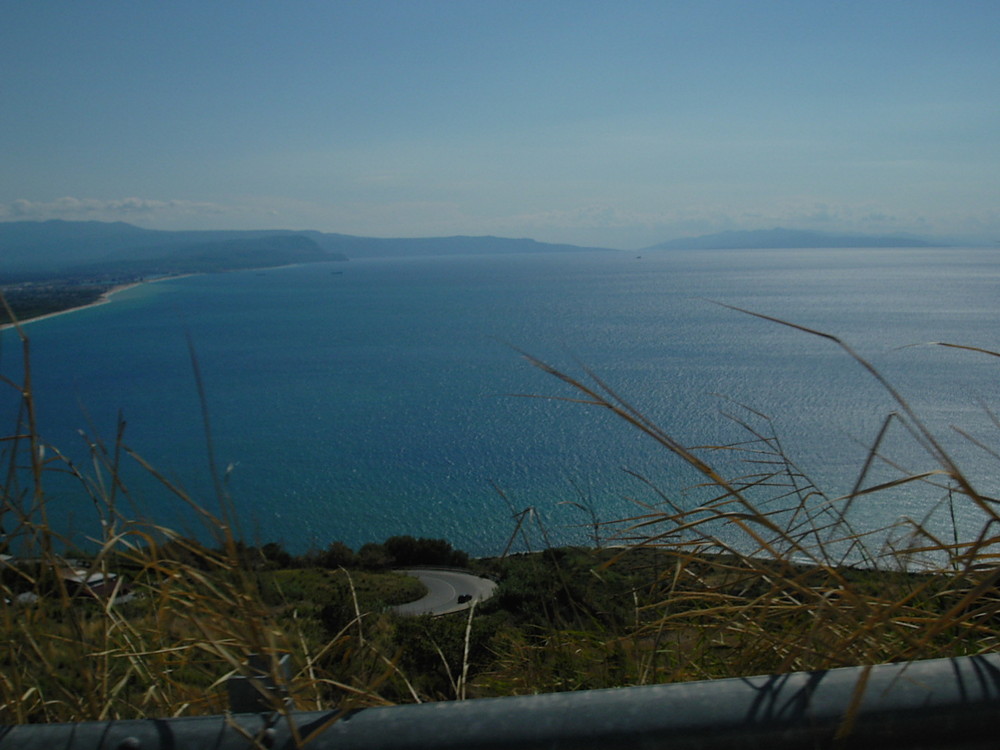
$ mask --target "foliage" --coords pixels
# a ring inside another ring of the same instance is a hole
[[[110,284],[81,285],[77,283],[63,285],[43,284],[26,284],[7,290],[6,294],[12,310],[10,314],[0,307],[0,325],[11,323],[16,320],[24,320],[95,303],[109,290]]]
[[[382,546],[395,567],[409,567],[426,565],[463,568],[467,567],[470,559],[466,553],[453,549],[450,543],[443,539],[415,538],[411,536],[394,536],[387,539]]]
[[[328,568],[354,567],[357,563],[355,552],[342,542],[338,541],[334,541],[324,550],[315,556],[315,564],[321,567]]]

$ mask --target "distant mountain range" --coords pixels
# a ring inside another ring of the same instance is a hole
[[[121,222],[80,222],[55,220],[39,222],[0,222],[0,284],[57,276],[95,278],[116,276],[142,277],[263,267],[356,258],[468,254],[495,254],[587,251],[603,249],[490,236],[463,236],[420,238],[375,238],[314,231],[273,230],[173,231],[149,230]],[[908,236],[847,235],[777,228],[769,230],[733,231],[672,240],[652,246],[646,250],[874,247],[934,247],[934,243]]]
[[[41,222],[0,222],[0,283],[50,276],[105,276],[115,274],[144,276],[228,270],[370,257],[499,253],[565,252],[598,249],[537,242],[530,239],[509,239],[489,236],[426,238],[372,238],[314,231],[270,230],[246,231],[165,231],[145,229],[121,222],[77,222],[54,220]]]
[[[672,240],[646,248],[648,250],[692,249],[764,249],[795,248],[918,247],[933,247],[942,245],[907,236],[852,235],[780,228],[768,230],[730,231]]]
[[[292,232],[187,231],[179,232],[147,230],[122,222],[74,222],[53,220],[42,222],[0,222],[0,281],[24,277],[61,275],[88,276],[127,274],[143,276],[232,269],[338,259],[311,239]]]
[[[492,236],[462,236],[415,238],[374,238],[335,234],[303,232],[307,236],[319,235],[326,247],[343,253],[351,258],[470,254],[500,254],[523,253],[601,251],[608,251],[608,248],[588,247],[566,244],[546,243],[526,238],[515,239]]]

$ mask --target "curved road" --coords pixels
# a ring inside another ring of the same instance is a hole
[[[394,607],[395,612],[402,615],[419,615],[424,614],[441,615],[468,609],[474,601],[484,601],[494,594],[497,584],[492,581],[465,573],[447,570],[419,569],[405,569],[398,572],[416,577],[427,586],[428,593],[421,599]],[[459,603],[458,598],[465,595],[471,596],[471,600]]]

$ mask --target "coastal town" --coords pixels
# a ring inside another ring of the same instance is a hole
[[[119,275],[98,275],[90,276],[49,278],[15,283],[0,286],[0,296],[4,304],[0,305],[0,326],[34,319],[102,302],[115,290],[144,281],[143,276]]]

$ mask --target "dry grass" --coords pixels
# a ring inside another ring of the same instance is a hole
[[[0,374],[0,385],[19,400],[16,426],[0,442],[5,467],[2,499],[3,552],[12,556],[0,565],[0,625],[5,638],[0,657],[0,723],[70,721],[222,713],[229,709],[227,684],[231,677],[245,675],[275,711],[288,711],[288,695],[299,710],[383,704],[378,687],[396,678],[392,661],[379,651],[377,638],[368,638],[367,613],[355,606],[354,617],[337,633],[316,632],[315,623],[298,620],[295,612],[265,604],[258,573],[246,563],[226,496],[219,490],[219,513],[213,515],[127,447],[120,428],[113,445],[89,438],[90,464],[87,474],[39,437],[31,379],[29,338],[15,326],[24,368],[18,382]],[[157,478],[177,499],[195,509],[212,544],[202,545],[154,524],[130,520],[120,509],[131,505],[120,474],[124,462],[136,463]],[[45,485],[54,472],[73,477],[78,483],[80,500],[91,503],[100,519],[100,536],[92,539],[85,559],[75,560],[68,550],[75,548],[55,531],[48,517]],[[100,591],[66,578],[71,569],[90,581],[95,575],[114,582],[112,589]],[[268,664],[270,691],[247,666],[252,655]],[[278,665],[281,655],[291,654],[294,671],[287,675]]]
[[[554,397],[601,409],[628,423],[700,475],[703,482],[678,503],[669,492],[635,475],[658,502],[637,501],[637,515],[615,522],[612,540],[628,549],[669,549],[674,564],[651,573],[637,603],[634,626],[604,637],[605,657],[616,659],[619,684],[639,684],[882,663],[986,652],[996,649],[1000,632],[999,501],[980,492],[898,391],[873,366],[836,337],[773,318],[756,316],[832,342],[889,392],[897,407],[873,442],[849,495],[829,498],[793,464],[765,415],[737,406],[729,416],[746,437],[731,444],[687,447],[588,370],[578,378],[525,354],[531,363],[567,385],[571,395]],[[851,520],[856,502],[892,502],[896,494],[916,485],[932,488],[953,507],[967,505],[981,516],[980,532],[969,539],[935,532],[925,520],[905,519],[888,528],[868,529]],[[518,644],[508,672],[531,673],[563,651],[593,653],[593,634],[548,642],[543,650]],[[931,469],[907,474],[882,450],[885,433],[892,422],[900,422],[929,458]],[[1000,356],[980,347],[940,344],[969,351],[974,356]],[[728,475],[718,464],[731,466],[736,455],[747,473]],[[896,472],[891,479],[870,480],[876,465]],[[597,567],[612,570],[627,552]],[[1000,459],[998,453],[976,440],[976,445]]]

